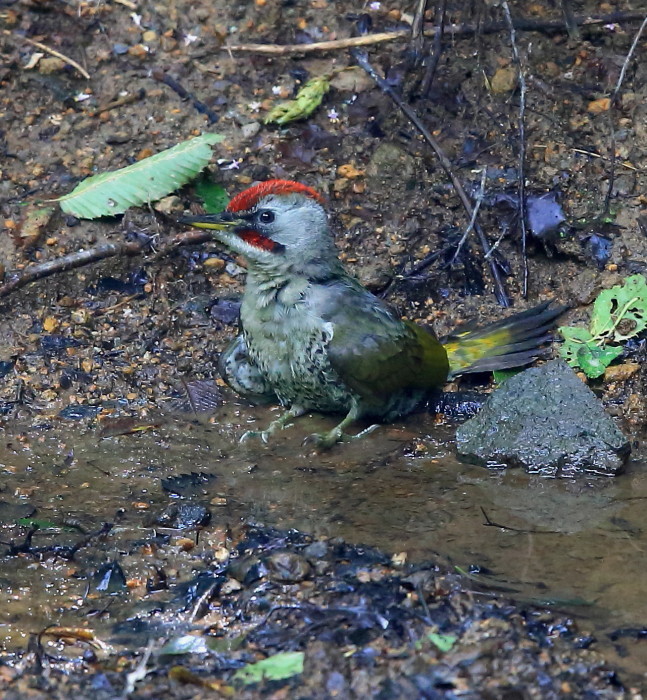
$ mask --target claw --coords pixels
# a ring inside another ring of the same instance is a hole
[[[340,442],[350,442],[361,438],[371,433],[379,427],[379,424],[374,424],[354,435],[351,435],[344,432],[339,425],[334,428],[330,431],[326,433],[315,433],[310,435],[305,438],[302,444],[305,445],[312,444],[316,447],[322,450],[326,450],[330,449],[336,444]]]
[[[270,430],[266,430],[260,431],[249,430],[244,433],[239,439],[239,443],[245,443],[252,439],[260,439],[263,443],[267,444],[269,442],[269,438],[272,433]]]
[[[286,428],[291,420],[304,414],[304,410],[298,407],[293,407],[270,424],[266,429],[261,431],[249,430],[244,433],[239,440],[239,443],[243,443],[253,438],[259,438],[263,443],[267,444],[271,436],[275,433]]]
[[[344,433],[338,434],[334,430],[327,433],[314,433],[308,436],[303,440],[302,445],[305,446],[311,445],[320,450],[326,450],[330,449],[338,442],[342,441],[346,437]]]

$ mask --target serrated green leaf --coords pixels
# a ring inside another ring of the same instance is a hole
[[[579,349],[577,353],[577,360],[579,366],[589,378],[596,378],[602,375],[611,362],[623,352],[623,348],[619,346],[614,346],[600,347],[590,344],[584,344]]]
[[[194,178],[208,163],[212,156],[212,145],[222,141],[224,137],[218,134],[203,134],[117,171],[111,171],[87,178],[70,193],[58,199],[62,210],[80,218],[90,219],[120,214],[132,206],[137,206],[158,200],[175,191]]]
[[[298,92],[295,99],[287,102],[276,105],[265,118],[264,123],[275,123],[282,125],[295,120],[306,118],[319,106],[330,87],[328,75],[310,79]]]
[[[269,657],[263,660],[253,664],[249,664],[234,673],[233,679],[241,682],[246,685],[259,682],[264,679],[273,680],[281,680],[295,676],[303,672],[304,652],[284,652]]]
[[[230,199],[224,187],[218,183],[213,182],[209,176],[202,176],[195,184],[195,189],[196,195],[202,199],[205,211],[209,214],[216,214],[224,211]]]

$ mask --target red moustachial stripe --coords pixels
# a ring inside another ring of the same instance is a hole
[[[255,185],[243,191],[231,199],[227,207],[227,211],[232,212],[237,212],[246,211],[252,208],[263,198],[268,195],[298,193],[312,198],[321,203],[324,201],[322,196],[313,189],[307,186],[297,182],[287,180],[273,179]]]
[[[282,245],[255,231],[251,230],[243,230],[238,233],[238,236],[254,247],[271,252],[276,252],[284,248]]]

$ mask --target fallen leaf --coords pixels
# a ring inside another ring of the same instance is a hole
[[[347,163],[342,165],[338,167],[338,174],[345,178],[352,179],[363,176],[366,172],[364,170],[360,170],[351,163]]]
[[[46,332],[50,333],[54,331],[58,328],[59,324],[58,319],[52,316],[48,316],[50,317],[46,317],[43,323],[43,328]]]
[[[504,68],[499,68],[495,73],[491,80],[490,85],[491,91],[496,94],[508,92],[512,91],[515,88],[517,80],[517,73],[515,68],[511,67]]]
[[[215,691],[222,697],[233,697],[235,692],[233,687],[229,686],[223,681],[219,679],[210,679],[201,677],[182,666],[175,666],[168,670],[168,677],[177,682],[186,685],[192,685]]]
[[[303,673],[304,652],[285,652],[276,654],[256,663],[246,665],[246,666],[237,670],[233,677],[235,680],[240,681],[246,685],[262,681],[263,679],[274,680],[282,680]]]
[[[606,97],[590,102],[587,109],[589,113],[596,114],[600,114],[609,110],[611,102],[610,98]]]
[[[20,240],[15,243],[27,248],[35,246],[43,235],[55,209],[52,207],[42,207],[40,208],[29,208],[24,219],[21,223],[20,230]],[[4,224],[8,228],[7,223]]]

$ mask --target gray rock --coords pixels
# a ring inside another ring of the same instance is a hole
[[[211,513],[204,505],[189,503],[183,504],[171,504],[165,508],[162,512],[153,517],[152,524],[181,530],[194,529],[208,524],[211,519]]]
[[[252,122],[241,125],[241,130],[243,138],[249,139],[258,134],[261,128],[261,124],[258,122]]]
[[[595,395],[563,360],[555,360],[530,369],[510,378],[492,394],[478,415],[464,423],[457,431],[457,445],[459,454],[470,461],[494,468],[522,466],[529,473],[540,473],[550,476],[571,476],[580,472],[614,475],[621,470],[630,452],[630,445]]]
[[[369,181],[374,184],[385,182],[398,184],[407,182],[413,178],[415,173],[415,159],[411,155],[394,143],[383,142],[376,149],[372,155],[366,171]]]
[[[312,568],[309,562],[303,557],[293,552],[285,551],[279,551],[273,553],[267,558],[266,563],[272,580],[282,583],[299,582],[304,580],[310,575]]]

